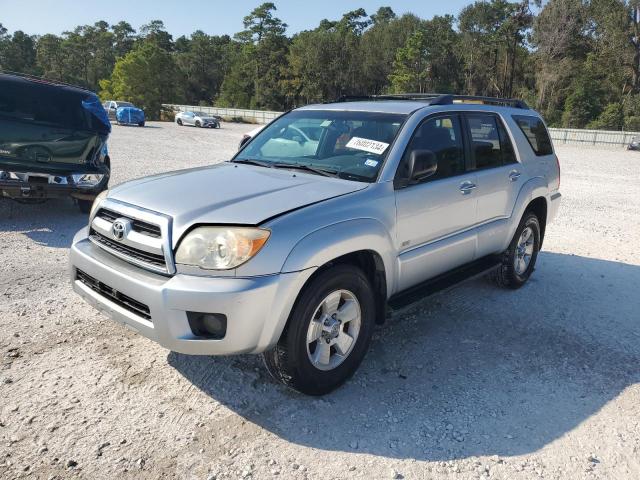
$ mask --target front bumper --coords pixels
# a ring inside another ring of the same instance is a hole
[[[279,338],[298,293],[314,270],[247,278],[225,277],[205,277],[180,274],[168,277],[143,270],[113,256],[94,245],[87,238],[87,229],[83,229],[75,236],[70,253],[70,271],[73,289],[90,304],[116,321],[125,325],[170,350],[186,354],[203,355],[217,355],[261,352],[275,345]],[[224,314],[227,318],[227,328],[225,337],[221,339],[204,339],[193,334],[187,319],[186,311]],[[76,278],[78,270],[148,307],[151,319],[148,320],[95,291]]]
[[[93,185],[75,184],[72,179],[73,175],[54,175],[21,173],[17,174],[5,172],[0,172],[0,195],[11,198],[30,199],[41,199],[67,197],[71,197],[84,200],[92,200],[101,192],[105,189],[109,179],[109,175],[105,174],[101,174],[103,179]]]

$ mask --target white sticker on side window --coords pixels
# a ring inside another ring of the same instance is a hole
[[[384,152],[389,145],[388,143],[381,142],[373,140],[357,137],[352,137],[346,145],[347,148],[350,148],[364,151],[380,155]]]

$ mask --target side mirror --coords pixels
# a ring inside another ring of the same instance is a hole
[[[408,184],[414,184],[419,183],[435,174],[437,170],[437,157],[431,150],[413,150],[410,155],[407,169],[409,174],[408,180]]]

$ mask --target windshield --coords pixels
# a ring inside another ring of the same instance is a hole
[[[123,107],[133,107],[135,106],[131,103],[127,102],[118,102],[117,104],[118,108]]]
[[[371,182],[375,180],[392,143],[406,115],[371,112],[298,110],[282,116],[257,134],[255,138],[235,156],[234,161],[250,161],[280,168],[285,168],[289,165],[296,167],[308,167],[334,173],[343,178]]]

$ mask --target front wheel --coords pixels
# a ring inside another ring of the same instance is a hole
[[[532,273],[534,269],[540,247],[540,225],[537,216],[532,212],[526,212],[521,221],[507,250],[504,252],[501,265],[497,268],[495,276],[496,283],[500,286],[515,289],[519,288],[524,285]]]
[[[138,124],[140,127],[144,127],[145,125],[145,121],[141,121],[143,122],[139,122]]]
[[[196,121],[195,124],[195,126],[199,128],[200,126],[201,128],[201,123],[200,121]]]
[[[183,124],[182,120],[181,119],[177,119],[176,123],[177,123],[178,126],[182,126]]]
[[[341,385],[353,375],[366,354],[374,328],[375,304],[372,288],[366,276],[359,268],[349,265],[338,265],[319,274],[301,292],[291,313],[286,327],[277,345],[263,355],[267,368],[273,377],[293,389],[308,395],[322,395],[328,393]]]

